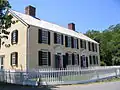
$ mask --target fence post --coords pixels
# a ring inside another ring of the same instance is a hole
[[[8,82],[11,83],[12,83],[11,79],[12,80],[11,78],[11,73],[9,69],[9,77]]]
[[[23,79],[24,75],[23,77],[23,72],[20,72],[20,84],[24,85],[23,84],[23,83],[24,77]]]
[[[97,80],[99,80],[99,74],[97,68],[96,71]]]
[[[119,69],[115,68],[116,79],[118,76],[118,70]]]

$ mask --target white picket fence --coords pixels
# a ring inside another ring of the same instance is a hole
[[[108,79],[114,77],[119,77],[120,75],[120,66],[110,66],[108,67],[97,67],[85,69],[82,69],[78,67],[73,68],[61,69],[57,69],[57,70],[53,68],[36,69],[31,70],[26,72],[21,71],[5,70],[1,70],[0,73],[0,81],[3,82],[18,84],[25,85],[38,85],[39,81],[41,83],[39,84],[50,85],[69,84],[75,84],[80,83],[93,82],[104,79]]]

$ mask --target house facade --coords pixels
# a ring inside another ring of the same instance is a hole
[[[99,48],[99,43],[93,40],[79,32],[75,31],[75,25],[74,23],[70,23],[68,24],[68,28],[65,28],[55,24],[47,22],[38,18],[36,18],[35,14],[36,9],[31,6],[29,6],[25,8],[25,14],[20,13],[13,10],[9,10],[8,14],[10,14],[13,16],[13,20],[17,21],[18,22],[14,24],[7,30],[11,33],[7,36],[10,38],[2,40],[1,39],[0,58],[0,69],[11,69],[26,70],[36,68],[42,68],[46,67],[51,68],[64,68],[69,67],[78,66],[82,68],[98,66],[100,65]]]

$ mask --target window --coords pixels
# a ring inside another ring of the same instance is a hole
[[[86,50],[86,41],[84,39],[84,47]]]
[[[80,47],[83,48],[83,40],[80,39]]]
[[[42,61],[42,65],[48,65],[48,52],[42,52],[42,59],[41,57]]]
[[[97,44],[95,44],[95,50],[97,53]]]
[[[46,43],[48,43],[48,32],[46,31],[42,31],[42,43],[48,44]]]
[[[61,38],[61,34],[57,34],[57,44],[61,44],[61,40],[62,42]]]
[[[65,36],[65,46],[68,47],[72,47],[73,46],[72,43],[73,45],[72,40],[73,40],[72,37],[68,36]]]
[[[3,57],[0,57],[0,69],[3,69],[4,68],[3,61]]]
[[[74,48],[78,48],[78,39],[74,39]]]
[[[38,32],[39,30],[38,35],[38,43],[50,44],[50,32],[45,30],[39,29]]]
[[[57,44],[62,44],[63,46],[63,35],[62,34],[54,33],[54,43]]]
[[[94,52],[95,51],[94,48],[94,43],[92,43],[92,51]]]
[[[86,48],[86,41],[85,40],[81,40],[80,38],[80,44],[81,48],[87,49]]]
[[[91,51],[90,44],[90,42],[88,42],[88,50]]]
[[[90,51],[92,51],[92,43],[90,41]]]
[[[1,46],[2,42],[1,44],[1,38],[0,41],[0,48],[1,50]]]
[[[71,47],[71,37],[68,37],[68,47]]]
[[[72,54],[68,54],[68,65],[72,65]]]
[[[74,54],[74,57],[75,65],[79,65],[79,54]]]
[[[14,30],[11,35],[11,42],[12,46],[13,44],[17,44],[18,42],[18,30]]]
[[[51,64],[51,53],[47,51],[39,51],[38,53],[39,59],[38,57],[38,62],[39,66],[48,65],[50,66]]]
[[[17,52],[13,52],[12,54],[11,52],[11,66],[17,66],[18,64],[18,53]]]

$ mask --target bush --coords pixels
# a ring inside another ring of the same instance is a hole
[[[100,66],[106,66],[106,63],[103,61],[101,61],[100,64]]]

